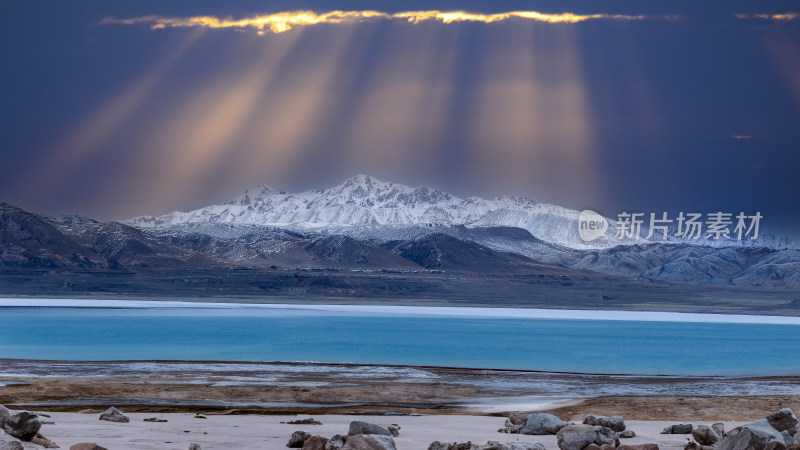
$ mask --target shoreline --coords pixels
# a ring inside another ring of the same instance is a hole
[[[314,366],[325,366],[345,368],[376,367],[374,368],[436,370],[493,373],[509,373],[539,375],[568,376],[585,377],[589,378],[598,377],[687,381],[696,380],[739,380],[743,381],[762,380],[796,380],[800,383],[800,374],[754,375],[685,375],[630,373],[600,373],[542,370],[506,368],[473,367],[459,366],[398,364],[310,361],[290,361],[272,360],[268,361],[248,360],[214,360],[202,359],[192,360],[170,359],[130,359],[108,360],[68,360],[13,358],[0,358],[0,368],[5,364],[23,363],[28,364],[46,364],[101,365],[124,364],[184,364],[191,365],[268,366],[272,365],[301,367]],[[0,382],[5,381],[0,371]]]
[[[315,312],[320,313],[369,315],[380,316],[404,316],[440,318],[511,319],[620,321],[698,323],[755,324],[770,325],[800,325],[800,317],[792,316],[737,314],[699,313],[653,311],[596,310],[588,309],[551,309],[518,307],[512,308],[505,307],[407,306],[362,304],[284,303],[207,302],[170,300],[142,300],[31,298],[8,297],[0,299],[0,307],[17,308],[89,308],[112,309],[215,309],[226,310],[255,309],[264,311],[275,310],[286,310],[301,313]]]
[[[753,411],[766,412],[784,402],[800,409],[800,376],[743,377],[739,378],[600,375],[415,366],[357,365],[353,364],[184,362],[172,361],[88,362],[0,360],[0,386],[0,404],[31,409],[54,411],[99,411],[111,406],[125,407],[132,411],[163,412],[196,412],[226,414],[346,414],[421,413],[483,415],[495,415],[518,410],[559,410],[568,418],[579,412],[618,414],[623,410],[632,417],[651,419],[668,417],[676,411],[722,411],[726,417],[741,417],[744,421]]]

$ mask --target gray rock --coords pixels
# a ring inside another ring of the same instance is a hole
[[[615,450],[616,447],[614,445],[608,444],[599,445],[592,443],[583,449],[586,450]]]
[[[714,450],[715,448],[714,446],[708,445],[702,445],[694,441],[689,441],[691,442],[688,442],[683,446],[684,450]]]
[[[20,442],[15,440],[16,441],[8,441],[0,440],[0,450],[24,450],[24,448]]]
[[[439,441],[433,441],[429,446],[427,450],[449,450],[450,445],[447,443],[443,443]]]
[[[290,448],[302,448],[306,440],[311,437],[310,433],[303,431],[298,430],[298,431],[293,432],[286,446]]]
[[[378,434],[360,434],[358,435],[353,435],[348,437],[345,444],[342,448],[342,450],[396,450],[395,442],[391,436],[389,436]]]
[[[399,432],[401,428],[399,425],[395,424],[391,424],[388,426],[388,430],[393,437],[398,437],[400,433]]]
[[[623,432],[626,428],[623,418],[620,416],[600,416],[591,414],[593,415],[587,415],[583,423],[588,425],[599,426],[603,426],[611,429],[616,432]]]
[[[27,412],[23,412],[12,415],[7,415],[4,411],[2,414],[2,429],[9,435],[23,441],[30,441],[35,438],[42,425],[36,415]]]
[[[339,434],[336,434],[326,442],[325,450],[340,450],[345,446],[346,437]]]
[[[114,422],[127,423],[130,421],[129,417],[125,416],[122,412],[114,407],[109,407],[105,412],[101,414],[99,420],[109,421]]]
[[[771,426],[769,421],[765,418],[742,426],[729,432],[727,436],[718,442],[716,448],[720,450],[783,450],[792,445],[793,440],[786,430],[782,431],[777,430]]]
[[[191,443],[188,449],[189,450],[201,450],[201,446],[199,444],[195,443]]]
[[[545,413],[535,413],[528,415],[525,426],[520,431],[520,433],[530,435],[544,435],[555,434],[562,428],[568,424],[556,416]]]
[[[529,414],[519,412],[515,412],[510,414],[510,415],[506,420],[503,428],[499,429],[498,432],[507,433],[519,433],[525,425]]]
[[[666,427],[660,434],[690,434],[693,429],[693,424],[676,424]]]
[[[717,434],[711,427],[704,425],[699,425],[692,430],[692,436],[699,445],[706,446],[710,446],[715,444],[720,438]]]
[[[468,441],[467,442],[444,443],[437,441],[435,441],[429,445],[428,450],[485,450],[485,446],[479,446]],[[505,448],[502,444],[492,441],[486,445],[500,445],[499,449],[505,450]]]
[[[569,425],[560,429],[557,434],[557,439],[558,445],[561,450],[582,450],[587,446],[591,444],[596,444],[600,446],[607,444],[614,446],[618,444],[618,440],[615,433],[610,429],[605,427],[586,425]]]
[[[506,443],[508,450],[545,450],[545,446],[543,444],[539,443],[512,442],[511,442]]]
[[[725,436],[724,425],[723,423],[719,422],[712,424],[711,428],[712,428],[717,435],[721,438]]]
[[[627,429],[626,430],[620,433],[619,434],[619,438],[625,438],[627,439],[636,437],[636,433],[633,430]]]
[[[381,426],[374,424],[366,422],[360,421],[354,421],[350,423],[348,434],[349,436],[360,435],[377,435],[392,436],[391,432],[387,429]]]
[[[798,426],[800,422],[791,409],[785,408],[766,417],[766,419],[771,426],[776,430],[780,432],[783,431],[787,431],[790,435],[794,436],[798,430]]]
[[[481,450],[545,450],[544,445],[539,443],[513,442],[503,443],[495,441],[489,441],[485,445],[478,447]]]

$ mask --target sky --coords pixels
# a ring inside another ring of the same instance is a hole
[[[10,1],[4,3],[0,36],[3,93],[0,105],[0,200],[44,215],[79,214],[107,221],[191,209],[230,199],[261,183],[289,191],[330,187],[359,172],[407,185],[428,185],[458,196],[515,194],[576,209],[589,208],[614,218],[619,212],[762,212],[764,229],[800,238],[800,6],[795,2],[597,1],[197,1]]]

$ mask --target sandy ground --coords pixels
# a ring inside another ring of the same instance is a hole
[[[203,450],[214,449],[284,449],[292,431],[302,430],[329,438],[336,434],[346,434],[351,420],[362,420],[385,426],[393,423],[401,426],[400,436],[395,439],[398,450],[425,450],[434,440],[454,442],[471,441],[475,443],[484,443],[490,440],[505,442],[520,441],[543,443],[548,449],[558,449],[555,436],[532,436],[498,433],[504,422],[502,417],[456,415],[388,416],[316,415],[323,425],[291,425],[284,422],[309,416],[255,415],[210,415],[205,419],[195,419],[193,414],[183,413],[151,414],[129,413],[130,423],[112,423],[98,420],[99,415],[94,413],[51,413],[53,423],[42,426],[41,433],[63,448],[82,442],[94,442],[110,449],[175,449],[186,450],[193,441],[200,444]],[[622,440],[630,444],[657,443],[661,449],[680,448],[687,440],[687,435],[660,435],[660,430],[676,422],[660,421],[626,421],[627,427],[638,433],[636,438]],[[143,422],[148,416],[169,420],[165,423]],[[741,424],[736,422],[727,422],[726,430]],[[25,449],[42,449],[26,442]],[[712,422],[692,422],[698,424]]]

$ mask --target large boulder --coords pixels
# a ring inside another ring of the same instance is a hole
[[[618,439],[615,433],[611,429],[600,426],[583,425],[568,425],[560,429],[557,434],[557,439],[558,445],[561,450],[582,450],[590,444],[596,444],[600,446],[607,444],[616,446],[618,443]]]
[[[705,425],[699,425],[692,430],[692,436],[698,444],[705,446],[710,446],[715,444],[720,438],[718,434],[710,427]]]
[[[586,417],[583,423],[588,425],[599,426],[603,426],[611,429],[616,432],[623,432],[626,428],[623,417],[619,416],[600,416],[591,414]]]
[[[530,435],[546,435],[555,434],[568,424],[553,414],[541,413],[535,413],[528,415],[525,426],[520,431],[520,433]]]
[[[378,425],[366,422],[360,421],[354,421],[350,423],[348,434],[349,436],[358,435],[377,435],[392,436],[391,432],[388,429]]]
[[[378,434],[360,434],[358,435],[348,436],[345,444],[342,448],[342,450],[397,450],[393,438],[389,436]]]
[[[104,412],[103,412],[99,418],[99,420],[109,421],[112,422],[127,423],[130,421],[129,417],[125,416],[121,411],[114,407],[110,407]]]
[[[0,420],[2,423],[2,429],[9,435],[23,441],[31,441],[38,433],[42,425],[36,415],[27,412],[23,412],[12,415],[5,412],[9,411],[3,407],[6,411],[0,412]]]
[[[793,444],[793,439],[786,430],[780,431],[772,427],[769,421],[765,418],[742,426],[730,431],[726,437],[719,441],[717,445],[717,449],[722,450],[784,450]]]
[[[693,429],[693,424],[676,424],[666,427],[660,434],[690,434]]]
[[[298,430],[298,431],[293,432],[286,446],[290,448],[302,448],[306,440],[311,437],[310,433],[303,431]]]
[[[791,409],[785,408],[766,417],[766,419],[771,427],[780,432],[787,431],[789,435],[793,436],[800,430],[799,426],[800,422]]]

